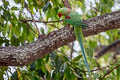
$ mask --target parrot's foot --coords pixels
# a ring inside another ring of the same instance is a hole
[[[82,29],[89,27],[88,26],[88,25],[83,23],[82,25],[81,23]]]

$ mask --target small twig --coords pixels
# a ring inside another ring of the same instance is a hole
[[[108,69],[111,65],[115,65],[117,61],[116,61],[112,63],[111,64],[104,67],[95,69],[96,70],[91,70],[91,72],[98,71],[99,70],[103,70],[108,67]],[[83,71],[82,69],[82,72],[89,72],[87,71]]]
[[[73,46],[74,46],[74,42],[72,42],[71,48],[70,57],[72,60],[72,55],[74,51]]]
[[[53,23],[65,21],[63,20],[51,21],[44,21],[34,20],[35,22],[42,23],[47,23],[45,24],[49,23]],[[28,22],[33,22],[33,20],[20,20],[20,21],[25,23]]]
[[[25,3],[27,7],[26,8],[27,10],[30,14],[32,18],[32,20],[35,26],[38,31],[38,32],[40,36],[40,33],[36,23],[34,19],[34,17],[31,12],[28,8],[28,6],[26,2]]]
[[[33,30],[27,22],[26,23],[26,24],[34,33],[38,35],[38,33]]]
[[[103,79],[113,71],[113,70],[118,68],[119,66],[120,68],[120,63],[119,65],[108,71],[107,72],[102,78]]]
[[[108,67],[108,66],[100,68],[98,68],[90,71],[92,72],[102,70]],[[81,70],[83,72],[87,72],[89,71]]]

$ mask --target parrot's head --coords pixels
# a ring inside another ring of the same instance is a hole
[[[67,16],[71,11],[71,9],[70,8],[62,7],[64,8],[60,8],[58,11],[58,15],[59,17],[63,16]]]

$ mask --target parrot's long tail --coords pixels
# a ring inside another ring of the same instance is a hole
[[[82,28],[80,27],[75,26],[74,29],[75,34],[76,38],[79,42],[80,47],[82,52],[83,58],[84,56],[84,61],[89,73],[91,72],[90,68],[87,61],[84,48],[83,46],[82,35],[83,37],[82,32]]]

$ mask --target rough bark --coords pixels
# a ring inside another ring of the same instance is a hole
[[[50,33],[46,36],[41,39],[37,40],[34,42],[25,46],[21,46],[15,47],[14,46],[8,47],[0,47],[0,65],[3,66],[21,66],[26,64],[32,61],[34,61],[38,59],[55,50],[60,47],[69,43],[75,40],[75,38],[74,34],[73,29],[67,26],[65,27],[64,27],[58,30],[54,31]],[[84,21],[88,26],[87,28],[83,29],[83,33],[85,37],[92,35],[95,35],[101,32],[103,32],[114,29],[120,28],[120,11],[115,11],[117,12],[111,12],[113,13],[106,14],[102,16],[95,17]]]

